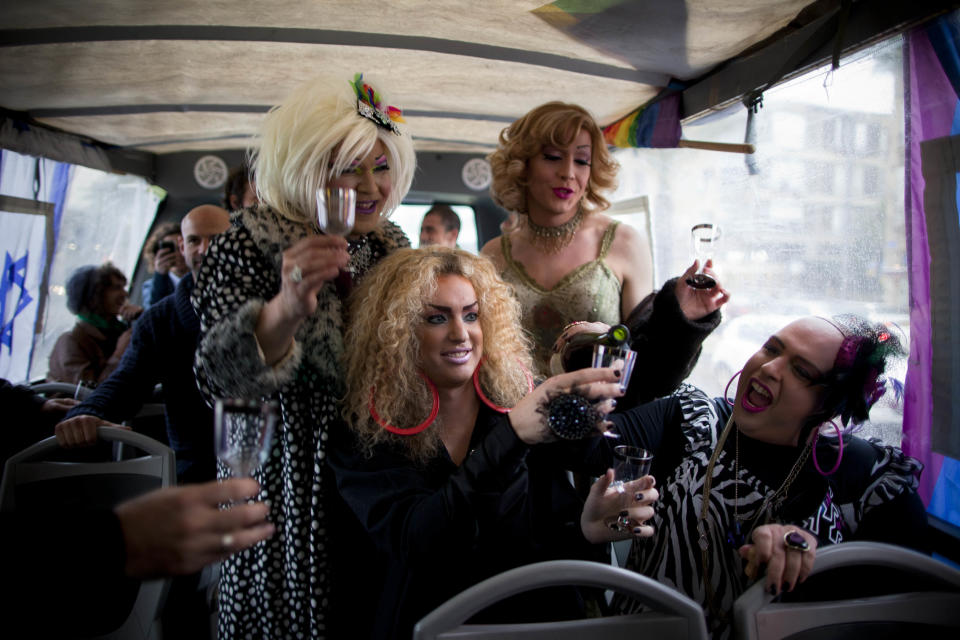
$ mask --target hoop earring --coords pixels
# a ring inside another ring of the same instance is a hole
[[[376,411],[374,399],[376,387],[371,387],[370,391],[369,410],[371,416],[374,421],[381,426],[391,432],[400,435],[408,436],[417,434],[421,432],[431,425],[437,417],[439,410],[439,394],[436,385],[423,373],[418,370],[418,374],[424,379],[431,391],[433,396],[433,404],[431,412],[427,418],[421,423],[411,428],[403,428],[397,427],[386,422]]]
[[[733,381],[735,379],[742,373],[743,369],[735,373],[728,382],[725,388],[724,395],[724,399],[727,404],[732,408],[736,403],[728,398],[728,392],[729,388]]]
[[[497,412],[505,414],[510,412],[512,408],[502,407],[493,403],[484,393],[479,382],[479,371],[482,364],[486,361],[486,357],[483,357],[476,368],[472,376],[473,385],[480,400],[491,409]],[[527,380],[528,388],[528,393],[534,389],[533,380],[532,376],[528,369],[518,360],[518,364],[523,371]]]
[[[837,434],[838,446],[839,449],[835,465],[827,472],[823,471],[819,464],[816,453],[816,449],[817,441],[819,437],[822,424],[818,427],[813,439],[811,447],[811,453],[814,465],[817,471],[823,476],[829,476],[836,472],[840,465],[843,453],[843,435],[838,425],[832,420],[828,421],[834,428]]]

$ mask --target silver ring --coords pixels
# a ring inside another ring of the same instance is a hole
[[[294,266],[290,273],[290,278],[294,283],[298,283],[302,282],[303,278],[303,274],[301,269],[298,264]]]
[[[232,534],[227,533],[222,535],[220,543],[221,545],[221,553],[230,553],[234,542],[234,538]]]

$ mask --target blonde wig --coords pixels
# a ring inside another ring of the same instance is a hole
[[[532,110],[500,132],[498,148],[488,158],[492,168],[491,194],[494,201],[503,208],[520,213],[527,213],[526,190],[527,186],[526,173],[529,159],[542,152],[543,146],[550,145],[564,147],[571,144],[581,129],[587,131],[591,138],[592,155],[590,177],[584,198],[583,207],[584,212],[601,211],[609,207],[610,203],[601,194],[616,187],[616,176],[619,166],[607,149],[601,130],[591,115],[580,106],[561,102],[549,102]]]
[[[369,154],[378,140],[384,145],[390,170],[392,188],[381,215],[384,219],[399,205],[410,189],[415,169],[416,155],[409,134],[402,130],[399,136],[358,113],[356,95],[348,77],[328,77],[315,79],[299,87],[265,116],[258,137],[258,145],[249,153],[258,197],[288,219],[300,222],[312,222],[316,206],[315,195],[317,190],[325,187],[331,176],[337,176],[356,160]]]
[[[387,423],[402,428],[410,428],[422,422],[429,414],[433,400],[430,390],[420,375],[420,347],[416,332],[425,304],[436,292],[438,278],[443,275],[459,275],[470,281],[477,296],[480,326],[483,333],[483,363],[480,369],[480,384],[486,396],[498,406],[514,406],[528,391],[526,372],[533,370],[529,342],[520,325],[521,309],[511,291],[488,260],[459,249],[432,246],[418,249],[400,249],[384,259],[366,276],[350,296],[348,329],[345,337],[347,394],[344,406],[344,415],[368,456],[379,442],[394,442],[414,461],[425,462],[442,447],[438,432],[439,420],[417,435],[400,435],[389,432],[372,420],[369,408],[371,389],[375,389],[376,411]]]

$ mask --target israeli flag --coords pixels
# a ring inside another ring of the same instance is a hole
[[[37,203],[48,207],[39,206],[37,213],[17,213],[0,209],[0,226],[4,231],[0,240],[0,324],[0,377],[15,382],[27,381],[29,375],[33,337],[41,304],[45,300],[43,288],[45,269],[47,225],[52,223],[53,204]]]

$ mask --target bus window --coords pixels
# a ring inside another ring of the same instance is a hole
[[[55,251],[51,267],[46,301],[40,330],[33,343],[31,364],[28,372],[9,372],[14,382],[24,378],[36,379],[46,376],[49,354],[58,337],[74,325],[76,318],[66,307],[65,283],[77,267],[110,261],[131,278],[140,254],[140,249],[162,198],[162,190],[150,186],[143,177],[110,173],[76,165],[69,168],[66,195],[55,238]],[[4,150],[4,164],[10,166],[17,162],[25,167],[26,175],[32,176],[35,159]],[[17,335],[16,348],[29,350],[31,346],[28,334]]]
[[[432,205],[426,204],[401,204],[390,217],[393,222],[399,225],[410,240],[411,246],[418,247],[421,221]],[[478,244],[477,227],[473,207],[465,205],[449,205],[460,219],[461,227],[457,242],[459,247],[476,254],[479,250]]]
[[[656,284],[682,272],[692,261],[690,230],[695,223],[719,223],[722,233],[716,260],[723,283],[732,295],[723,323],[709,339],[690,381],[719,397],[725,384],[772,332],[797,316],[851,312],[899,324],[905,341],[909,339],[908,293],[904,220],[904,130],[901,38],[895,38],[843,62],[839,70],[819,69],[765,92],[763,109],[755,116],[757,153],[753,156],[682,149],[635,149],[616,152],[622,167],[616,202],[647,196]],[[685,138],[737,142],[744,140],[747,111],[741,106],[684,125]],[[876,435],[889,444],[899,445],[903,410],[889,392],[874,410],[863,435]],[[905,359],[891,375],[903,382],[906,368]],[[646,231],[633,215],[621,219]]]

